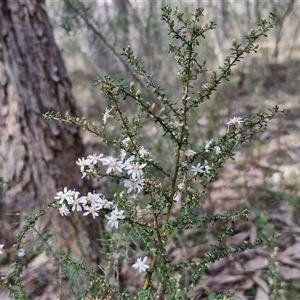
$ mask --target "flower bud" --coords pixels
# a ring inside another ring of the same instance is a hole
[[[130,86],[130,91],[133,91],[135,86],[133,81],[132,83],[131,81],[129,88]]]
[[[180,190],[182,190],[186,187],[185,186],[184,182],[181,182],[178,186],[179,191]]]
[[[255,35],[255,31],[256,30],[252,29],[246,34],[249,36]]]
[[[195,156],[196,152],[190,149],[187,149],[185,152],[185,156],[189,159],[191,159]]]
[[[216,79],[216,72],[214,71],[212,71],[210,76],[212,80],[213,79]]]
[[[125,53],[128,53],[131,49],[132,48],[128,45],[124,50]]]
[[[136,95],[137,98],[140,98],[141,96],[141,91],[139,90],[137,90]]]
[[[65,116],[67,119],[70,115],[68,111],[67,112],[66,110]]]

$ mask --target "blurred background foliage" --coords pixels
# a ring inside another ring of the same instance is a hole
[[[226,56],[230,54],[230,49],[233,39],[242,44],[246,33],[257,25],[262,18],[267,18],[270,12],[278,15],[277,26],[268,34],[268,38],[261,39],[258,53],[245,58],[235,67],[233,75],[229,84],[222,84],[218,91],[212,95],[211,100],[199,108],[200,115],[193,116],[203,129],[196,138],[200,139],[200,134],[208,139],[221,132],[215,132],[221,116],[221,124],[232,115],[256,112],[264,108],[267,101],[273,99],[268,105],[279,104],[282,93],[293,95],[298,94],[300,61],[299,56],[300,39],[298,34],[300,23],[300,4],[296,1],[225,1],[141,1],[135,0],[93,1],[66,0],[57,2],[48,2],[47,7],[53,23],[56,39],[62,51],[73,86],[73,91],[84,116],[99,118],[106,107],[110,106],[93,85],[93,80],[98,76],[109,75],[113,78],[126,78],[129,82],[134,81],[142,91],[148,95],[149,102],[155,102],[155,96],[150,92],[145,90],[145,85],[128,67],[125,58],[119,54],[128,44],[142,60],[147,70],[173,99],[180,98],[180,89],[177,65],[172,56],[167,54],[170,40],[167,27],[161,20],[161,8],[166,5],[177,6],[186,13],[192,13],[196,7],[204,7],[203,24],[213,20],[218,24],[217,29],[206,35],[199,47],[199,61],[206,61],[207,72],[203,74],[196,89],[200,88],[208,79],[210,72],[218,70]],[[125,106],[134,109],[128,101]],[[246,101],[242,100],[246,95]]]

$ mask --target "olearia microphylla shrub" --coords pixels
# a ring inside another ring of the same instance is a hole
[[[71,214],[83,214],[86,218],[101,219],[106,221],[110,239],[119,238],[123,232],[135,243],[131,250],[124,251],[116,246],[112,255],[122,256],[122,266],[127,265],[129,269],[143,280],[136,293],[126,287],[126,283],[122,282],[123,290],[119,291],[106,277],[82,270],[90,278],[89,283],[97,292],[95,296],[103,296],[108,289],[117,299],[153,299],[158,296],[168,299],[196,299],[195,290],[199,285],[210,264],[218,260],[250,249],[267,240],[259,239],[252,243],[245,241],[236,247],[226,246],[225,240],[233,231],[234,224],[241,218],[248,218],[249,214],[246,208],[214,215],[201,214],[201,204],[210,183],[216,180],[219,171],[227,159],[234,159],[236,147],[251,140],[259,133],[266,129],[268,120],[272,119],[279,111],[278,106],[253,116],[236,116],[224,121],[225,134],[208,141],[204,137],[200,144],[191,143],[192,132],[198,130],[197,125],[191,123],[189,116],[198,112],[200,106],[204,101],[208,101],[212,93],[216,91],[220,83],[229,79],[232,74],[232,68],[246,55],[258,50],[257,40],[268,32],[275,22],[275,16],[271,14],[269,20],[262,20],[257,29],[250,30],[245,37],[245,44],[243,45],[234,40],[230,52],[218,70],[210,72],[209,80],[197,90],[199,77],[204,73],[208,73],[204,59],[199,51],[200,44],[205,42],[205,35],[216,28],[215,22],[205,23],[202,9],[197,9],[191,17],[186,19],[184,14],[177,8],[173,10],[168,6],[163,9],[162,18],[168,26],[170,35],[173,39],[169,46],[169,52],[174,56],[180,72],[169,76],[177,76],[182,89],[177,99],[171,99],[168,94],[147,72],[140,59],[134,53],[130,45],[122,51],[133,72],[144,80],[153,97],[143,96],[147,94],[137,84],[121,79],[115,80],[108,76],[96,80],[95,85],[99,87],[102,94],[110,103],[103,114],[102,125],[91,123],[86,119],[59,113],[49,112],[43,116],[48,121],[53,121],[70,123],[96,134],[113,154],[98,153],[79,158],[76,162],[83,178],[94,180],[105,178],[114,182],[114,197],[107,197],[104,192],[90,191],[87,195],[83,195],[69,187],[63,187],[54,197],[52,207],[56,207],[62,218]],[[187,229],[205,228],[219,222],[223,225],[215,242],[203,258],[177,258],[175,263],[166,250],[173,239]],[[150,137],[149,132],[155,127],[165,150],[155,154],[156,137]],[[131,112],[126,109],[126,102],[134,103],[136,110]],[[231,299],[232,293],[224,295],[215,295],[215,299]],[[67,264],[74,264],[70,257],[61,260]]]

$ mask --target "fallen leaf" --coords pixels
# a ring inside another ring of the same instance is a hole
[[[269,263],[267,259],[265,258],[258,257],[258,258],[253,259],[247,262],[245,266],[246,271],[253,271],[263,269],[267,267]]]
[[[269,296],[263,289],[259,287],[257,290],[257,294],[256,295],[255,300],[268,300],[270,299]]]

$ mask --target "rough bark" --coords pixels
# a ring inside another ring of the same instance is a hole
[[[1,243],[5,243],[6,248],[12,245],[15,240],[11,230],[12,222],[17,220],[9,217],[9,213],[16,213],[29,212],[52,200],[56,192],[61,190],[64,186],[84,192],[83,182],[80,178],[80,174],[75,162],[83,153],[83,148],[78,128],[72,127],[60,127],[54,123],[46,123],[41,116],[47,111],[58,111],[63,113],[69,111],[71,115],[76,115],[75,103],[71,93],[71,87],[63,61],[58,48],[54,41],[52,29],[43,1],[35,0],[18,1],[0,0],[0,175],[11,187],[2,200],[1,209],[1,218],[3,222],[2,234],[10,232],[1,237]],[[67,232],[71,226],[71,218],[63,218],[55,211],[52,216],[44,219],[44,227],[51,224],[56,232],[63,231]]]

